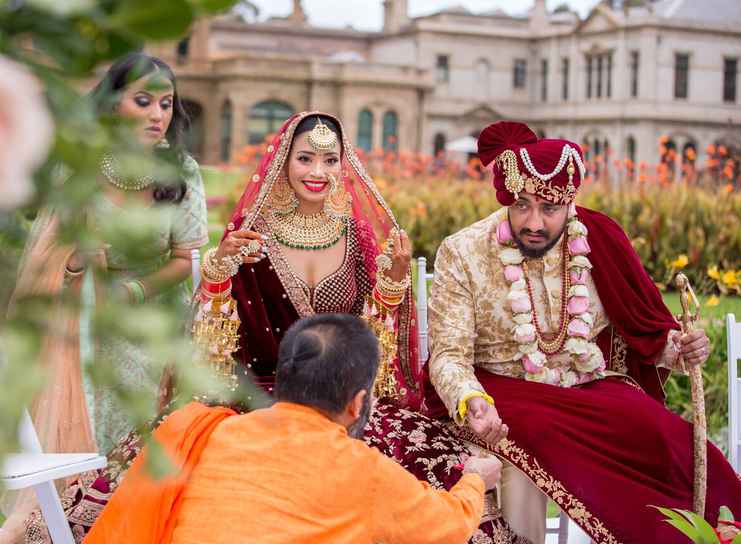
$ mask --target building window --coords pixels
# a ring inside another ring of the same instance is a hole
[[[273,100],[269,100],[258,103],[249,110],[247,125],[247,131],[248,141],[251,145],[263,143],[268,135],[277,133],[284,121],[294,113],[290,105],[283,102]]]
[[[220,158],[222,162],[227,163],[230,161],[232,136],[232,127],[233,115],[231,102],[227,99],[222,105],[221,118],[221,129],[220,152]]]
[[[734,103],[736,100],[736,95],[737,73],[738,59],[734,58],[724,58],[724,76],[723,97],[723,101]]]
[[[548,98],[548,84],[547,86],[548,78],[548,59],[541,59],[541,101],[546,102]]]
[[[183,132],[183,143],[190,154],[198,161],[202,161],[203,143],[204,139],[203,112],[202,106],[197,102],[186,99],[182,99],[182,105],[190,120],[189,127]]]
[[[596,85],[596,97],[601,99],[602,95],[602,87],[603,65],[603,56],[601,55],[597,57],[596,78],[597,78]]]
[[[480,59],[476,62],[475,69],[475,88],[474,93],[485,100],[489,100],[490,90],[490,75],[491,69],[489,61],[485,59]]]
[[[612,81],[613,59],[611,52],[606,55],[607,71],[606,93],[606,97],[610,99],[612,92]]]
[[[368,152],[372,149],[373,139],[373,113],[367,109],[363,109],[358,116],[357,146],[367,152]]]
[[[635,162],[636,146],[635,138],[629,135],[626,140],[626,157],[630,162],[629,167],[633,166]]]
[[[436,77],[438,83],[445,83],[449,82],[450,77],[449,56],[447,55],[438,55],[436,62]]]
[[[437,133],[434,138],[433,146],[434,148],[434,156],[437,157],[445,151],[446,139],[445,135],[442,133]]]
[[[186,37],[178,42],[176,49],[176,60],[177,64],[183,64],[187,59],[189,52],[189,47],[190,37]]]
[[[630,55],[630,96],[634,98],[638,98],[639,86],[639,69],[640,55],[639,51],[632,51]]]
[[[591,55],[587,55],[586,58],[586,96],[589,100],[592,96],[592,79],[593,59]]]
[[[689,64],[689,54],[676,53],[675,56],[675,67],[674,90],[674,97],[677,99],[684,99],[688,98],[688,86]]]
[[[562,60],[562,67],[561,65],[562,73],[562,100],[566,101],[569,97],[569,81],[570,63],[569,58],[565,57]]]
[[[522,59],[515,59],[514,63],[513,82],[513,87],[516,89],[524,89],[526,85],[526,78],[527,64],[526,60]]]
[[[382,123],[383,131],[383,149],[387,151],[396,151],[398,148],[398,117],[396,113],[392,111],[388,111],[384,114]]]

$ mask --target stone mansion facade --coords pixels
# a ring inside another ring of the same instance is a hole
[[[543,0],[536,0],[527,16],[512,16],[499,11],[474,14],[463,8],[451,8],[426,16],[409,18],[407,0],[383,0],[384,24],[381,32],[363,32],[352,29],[319,28],[309,25],[300,0],[294,0],[293,14],[259,23],[236,13],[196,22],[189,37],[178,44],[157,45],[147,49],[173,65],[179,78],[180,91],[194,120],[187,144],[203,163],[229,162],[245,144],[260,142],[294,112],[313,108],[338,114],[352,140],[366,150],[382,147],[437,153],[446,143],[466,135],[476,135],[487,124],[500,119],[524,120],[542,135],[568,138],[588,145],[591,152],[653,163],[659,160],[659,138],[677,150],[678,158],[691,147],[702,161],[707,145],[721,143],[741,148],[741,92],[738,73],[741,56],[741,3],[737,0],[604,0],[583,20],[565,8],[549,14]]]

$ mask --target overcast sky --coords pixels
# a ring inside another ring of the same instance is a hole
[[[303,6],[312,24],[319,26],[343,27],[349,25],[361,30],[380,30],[382,23],[382,0],[303,0]],[[533,0],[409,0],[409,9],[411,17],[432,13],[446,7],[461,5],[475,13],[500,8],[511,14],[524,14],[533,6]],[[263,20],[269,16],[285,16],[291,12],[293,0],[252,0],[260,9],[260,19]],[[566,2],[583,17],[597,4],[599,0],[566,0]],[[547,7],[551,10],[565,1],[563,0],[546,0]]]

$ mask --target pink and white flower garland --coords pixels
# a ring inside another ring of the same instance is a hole
[[[546,366],[547,356],[539,347],[534,321],[535,317],[524,276],[523,262],[524,257],[514,242],[509,222],[506,217],[497,225],[497,239],[500,245],[505,246],[500,252],[499,257],[504,267],[504,274],[511,287],[506,299],[512,312],[515,325],[513,329],[514,340],[518,343],[518,352],[514,360],[521,360],[527,380],[568,387],[593,380],[604,376],[605,364],[603,355],[597,344],[588,340],[594,317],[589,311],[589,293],[586,284],[591,264],[587,257],[590,249],[587,239],[587,227],[577,219],[575,206],[571,204],[566,234],[569,257],[567,265],[570,283],[567,308],[569,319],[566,339],[562,351],[570,354],[570,368],[550,368]]]

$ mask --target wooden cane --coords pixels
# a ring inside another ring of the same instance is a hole
[[[701,365],[693,365],[688,369],[690,380],[693,411],[694,478],[693,483],[693,511],[704,518],[705,512],[707,485],[707,428],[705,408],[704,389]],[[693,330],[695,321],[699,319],[700,305],[687,277],[680,272],[675,279],[675,283],[680,293],[680,303],[682,307],[682,314],[676,317],[681,324],[682,333],[687,334]],[[694,304],[694,311],[690,308]]]

